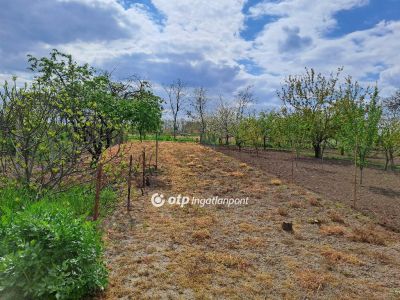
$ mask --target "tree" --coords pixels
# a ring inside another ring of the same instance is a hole
[[[223,140],[225,141],[225,145],[229,145],[229,140],[231,136],[232,129],[235,118],[235,110],[225,102],[221,96],[220,97],[220,102],[218,107],[214,116],[215,124],[216,122],[216,126],[215,128],[218,133],[219,138],[221,144]]]
[[[109,74],[104,74],[96,75],[95,70],[86,64],[82,65],[77,64],[73,59],[71,55],[63,54],[54,48],[49,57],[36,58],[29,55],[30,69],[36,73],[35,81],[40,85],[55,92],[57,96],[55,98],[54,105],[59,111],[59,117],[73,128],[75,134],[79,136],[91,155],[93,164],[97,163],[103,151],[112,145],[114,137],[118,134],[123,123],[122,117],[123,113],[118,95],[111,87],[116,87],[112,83]]]
[[[271,121],[270,116],[271,118],[271,113],[261,112],[259,116],[259,121],[262,133],[263,147],[264,150],[266,150],[267,146],[267,139],[268,137],[271,133]]]
[[[75,133],[71,125],[61,118],[55,104],[59,96],[54,91],[35,82],[30,86],[17,88],[15,78],[11,86],[6,82],[0,89],[0,143],[6,151],[2,151],[1,158],[4,176],[14,179],[39,193],[44,190],[53,188],[60,185],[63,179],[77,171],[77,167],[81,162],[81,154],[86,150],[81,137]]]
[[[242,146],[245,141],[245,136],[242,135],[242,131],[240,127],[245,113],[247,109],[253,102],[254,98],[252,90],[252,86],[248,86],[243,89],[238,91],[238,93],[236,94],[232,109],[234,112],[234,118],[232,119],[230,131],[235,140],[236,145],[240,151]]]
[[[390,167],[393,171],[395,168],[394,158],[399,151],[400,153],[400,89],[394,95],[388,98],[383,101],[383,115],[380,126],[380,138],[379,136],[380,143],[385,153],[385,170],[387,170],[390,161]]]
[[[172,83],[168,86],[164,88],[167,94],[173,119],[173,136],[175,140],[176,138],[178,128],[177,123],[178,115],[179,111],[181,111],[183,104],[186,99],[186,85],[179,79],[176,80],[176,81]]]
[[[290,113],[283,108],[281,118],[280,130],[282,130],[281,134],[285,142],[296,155],[296,158],[300,158],[299,157],[301,149],[305,147],[305,137],[307,134],[308,129],[307,126],[308,125],[300,113],[296,112]]]
[[[261,140],[263,135],[263,129],[259,120],[255,117],[249,117],[247,118],[243,118],[240,123],[239,128],[239,134],[245,142],[255,148],[256,150],[257,156],[258,154],[259,148],[261,144]]]
[[[354,181],[354,207],[356,202],[357,176],[357,165],[359,166],[360,172],[360,184],[362,184],[363,170],[366,164],[366,158],[373,146],[378,133],[378,126],[381,116],[381,108],[378,104],[378,90],[376,86],[372,91],[370,88],[363,89],[357,82],[353,82],[351,77],[347,77],[345,86],[342,91],[342,99],[337,103],[338,117],[340,120],[340,129],[338,133],[338,137],[341,141],[345,148],[353,153],[355,170]]]
[[[149,90],[142,89],[141,91],[134,95],[134,98],[126,104],[126,112],[125,119],[129,121],[134,128],[138,131],[140,136],[140,140],[142,140],[146,133],[150,132],[154,132],[158,133],[160,129],[161,125],[161,114],[162,116],[161,99],[157,96],[156,96]]]
[[[189,111],[188,114],[191,118],[199,122],[200,126],[200,143],[203,143],[204,141],[206,130],[206,112],[208,99],[206,94],[206,90],[202,87],[194,89],[193,94],[193,98],[192,107],[193,111]]]
[[[279,98],[282,100],[288,111],[295,111],[306,122],[308,129],[307,137],[313,147],[316,158],[322,158],[324,147],[327,140],[334,135],[333,118],[333,105],[336,99],[336,87],[339,75],[342,70],[340,67],[335,75],[332,72],[328,78],[320,73],[316,73],[313,69],[306,69],[305,74],[296,76],[290,76],[286,78],[281,90],[277,92]]]

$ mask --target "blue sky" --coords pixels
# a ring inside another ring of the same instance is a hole
[[[161,86],[181,77],[191,87],[202,85],[209,90],[210,95],[223,95],[229,100],[239,88],[252,84],[257,97],[257,108],[262,109],[279,104],[275,94],[286,75],[302,73],[305,67],[313,67],[326,74],[344,65],[344,72],[366,84],[378,83],[383,95],[388,95],[400,86],[400,0],[319,0],[220,0],[216,1],[198,0],[45,0],[38,1],[23,0],[3,0],[0,13],[0,80],[4,80],[15,74],[23,81],[32,77],[26,69],[26,54],[45,56],[53,47],[71,54],[80,62],[87,62],[101,69],[112,70],[115,77],[122,79],[135,74],[152,81],[156,91],[162,93]]]

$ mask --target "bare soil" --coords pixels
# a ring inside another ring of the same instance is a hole
[[[354,167],[351,162],[328,159],[322,161],[314,158],[306,157],[300,157],[294,161],[294,170],[293,183],[301,186],[313,191],[326,198],[344,203],[350,205],[353,201],[354,177]],[[358,198],[355,206],[362,211],[376,218],[378,223],[400,233],[400,172],[386,171],[374,168],[365,168],[363,172],[363,184],[358,187]],[[274,175],[285,181],[292,182],[292,162],[294,157],[292,153],[277,151],[259,151],[258,155],[253,151],[245,150],[240,152],[235,150],[224,148],[218,148],[223,153],[247,163],[261,170]],[[361,174],[357,174],[359,180]]]
[[[126,212],[125,195],[121,196],[120,206],[104,224],[107,262],[110,273],[110,284],[100,299],[398,299],[400,295],[400,235],[375,224],[371,219],[345,205],[330,201],[300,186],[285,182],[232,156],[195,144],[161,142],[160,147],[160,170],[157,176],[152,176],[143,196],[137,190],[134,196],[132,211]],[[158,208],[151,204],[150,197],[155,192],[162,193],[165,197],[181,195],[201,197],[249,197],[248,205],[229,207],[222,205],[210,205],[202,207],[195,205],[179,206],[166,204]],[[150,147],[150,143],[135,143],[129,148],[136,158],[143,144]],[[282,222],[292,222],[294,231],[290,233],[282,230]],[[126,161],[131,153],[125,153]]]

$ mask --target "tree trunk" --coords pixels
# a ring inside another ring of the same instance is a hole
[[[174,140],[176,140],[177,124],[177,117],[175,114],[173,121],[173,136]]]
[[[263,149],[266,150],[266,138],[267,138],[264,134],[263,139]]]
[[[353,198],[353,208],[356,208],[357,190],[357,149],[355,149],[354,152],[354,181]]]
[[[363,183],[363,167],[360,167],[360,185],[364,184]]]
[[[384,170],[387,171],[389,162],[389,159],[388,150],[385,150],[385,166]]]
[[[322,154],[321,144],[319,143],[313,145],[315,158],[321,158]]]
[[[391,169],[392,170],[394,171],[395,170],[394,155],[393,150],[390,150],[389,153],[389,157]]]
[[[229,145],[229,135],[226,135],[225,140],[225,145]]]
[[[344,156],[344,147],[341,147],[340,150],[340,155],[343,156]]]

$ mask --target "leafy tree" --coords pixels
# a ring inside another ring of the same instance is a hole
[[[142,89],[135,95],[133,99],[126,103],[126,112],[125,119],[139,132],[140,140],[142,140],[147,133],[152,132],[159,132],[161,125],[161,115],[162,111],[161,104],[161,99],[157,96],[156,96],[149,90]]]
[[[296,76],[290,76],[286,78],[281,90],[277,93],[280,99],[282,100],[288,111],[294,111],[306,122],[308,130],[307,137],[313,147],[316,158],[322,158],[325,142],[334,135],[333,118],[333,111],[332,106],[336,99],[336,88],[339,75],[342,70],[341,67],[334,75],[333,73],[328,77],[314,71],[314,69],[306,69],[305,74]]]
[[[241,125],[243,118],[244,120],[244,115],[249,106],[254,102],[254,98],[252,90],[252,86],[248,86],[243,89],[238,91],[235,97],[235,99],[231,108],[233,112],[233,118],[231,118],[230,134],[234,137],[236,146],[241,150],[242,145],[247,141],[245,141],[246,137],[241,129]]]
[[[381,116],[381,108],[378,104],[378,90],[376,86],[372,91],[368,88],[364,89],[356,82],[352,81],[351,77],[347,77],[345,86],[342,91],[342,99],[337,103],[338,115],[340,119],[340,129],[338,133],[338,137],[346,149],[353,153],[355,166],[355,184],[354,207],[356,196],[356,168],[358,164],[361,173],[360,182],[362,185],[362,177],[363,169],[366,164],[366,157],[371,150],[377,137],[378,131],[378,126]]]
[[[300,154],[301,149],[305,147],[305,138],[307,134],[308,130],[308,126],[307,122],[300,113],[296,112],[290,113],[289,114],[287,110],[283,109],[281,119],[280,130],[282,131],[280,134],[283,138],[286,144],[296,153],[296,157],[298,158]]]
[[[245,142],[255,148],[258,155],[258,151],[261,144],[261,140],[263,135],[263,129],[260,122],[258,118],[252,117],[247,117],[249,118],[245,118],[240,122],[239,129],[239,134]]]
[[[75,172],[84,150],[81,137],[75,133],[70,123],[65,123],[54,104],[58,96],[53,90],[43,87],[38,83],[34,83],[31,87],[17,88],[15,79],[11,86],[6,82],[0,90],[0,127],[1,131],[0,142],[2,146],[7,146],[8,151],[4,151],[1,156],[3,166],[7,164],[3,170],[6,177],[12,174],[11,178],[38,191],[51,188],[60,185],[63,178]]]

